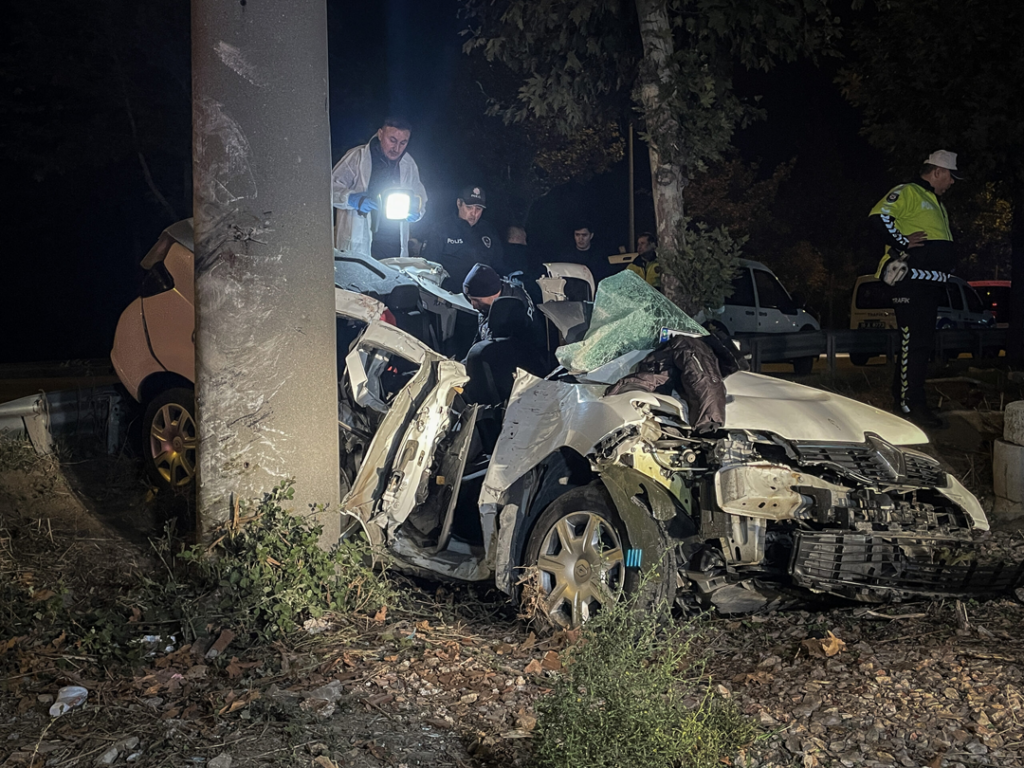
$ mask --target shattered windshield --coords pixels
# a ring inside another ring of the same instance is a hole
[[[706,331],[695,321],[631,270],[623,271],[600,282],[595,300],[591,325],[582,341],[560,347],[556,352],[558,362],[572,373],[590,371],[634,350],[648,350],[657,346],[663,328],[695,335],[706,335]]]

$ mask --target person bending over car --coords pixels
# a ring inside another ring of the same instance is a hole
[[[512,391],[515,371],[520,368],[540,377],[547,373],[545,352],[538,348],[531,337],[530,322],[525,304],[515,297],[505,296],[496,298],[489,311],[489,338],[474,344],[468,352],[465,363],[470,379],[465,389],[464,398],[467,402],[488,405],[504,405],[508,400]]]
[[[491,306],[501,297],[512,297],[523,303],[528,321],[528,327],[532,336],[537,317],[533,302],[525,290],[519,285],[499,276],[495,270],[486,264],[477,263],[470,269],[463,282],[462,287],[463,294],[479,315],[478,324],[478,332],[474,342],[490,340],[493,334],[489,324]]]
[[[537,345],[532,333],[525,303],[514,296],[499,296],[490,304],[488,316],[489,338],[475,343],[470,349],[465,360],[466,372],[469,377],[463,396],[466,402],[488,407],[478,411],[476,426],[480,441],[479,452],[490,454],[500,433],[504,408],[511,396],[517,369],[522,369],[536,376],[544,376],[549,370],[546,351]]]

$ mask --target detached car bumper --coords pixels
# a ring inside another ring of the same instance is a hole
[[[1024,563],[985,565],[963,561],[958,553],[970,552],[970,545],[963,540],[929,537],[911,534],[870,534],[834,532],[798,532],[795,537],[791,568],[794,584],[813,590],[864,601],[885,601],[907,597],[978,597],[1010,592],[1024,584]]]

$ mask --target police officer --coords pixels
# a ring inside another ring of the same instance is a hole
[[[473,266],[478,263],[501,269],[503,250],[497,232],[489,222],[481,220],[486,206],[486,193],[480,186],[469,186],[464,189],[457,200],[457,214],[440,223],[430,235],[421,253],[422,258],[442,264],[449,276],[441,286],[454,293],[460,292],[466,277]]]
[[[929,356],[933,348],[938,305],[954,263],[953,243],[947,212],[939,199],[959,178],[956,153],[938,149],[928,157],[921,169],[919,179],[895,187],[873,207],[869,215],[873,228],[886,245],[876,276],[889,285],[900,337],[893,386],[895,410],[921,426],[938,427],[942,420],[928,407],[924,386]]]

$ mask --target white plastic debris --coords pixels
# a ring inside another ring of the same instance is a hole
[[[70,710],[83,704],[86,700],[88,696],[88,691],[84,687],[78,686],[66,686],[61,688],[58,692],[56,701],[50,708],[49,713],[51,717],[57,717],[61,716]]]
[[[165,636],[157,635],[146,635],[137,641],[147,650],[147,657],[154,656],[161,651],[166,654],[171,653],[176,650],[176,635]]]
[[[331,622],[323,618],[313,618],[306,620],[303,624],[303,628],[309,635],[318,635],[332,628]]]
[[[207,764],[208,768],[231,768],[233,759],[230,753],[223,753],[213,758]]]

